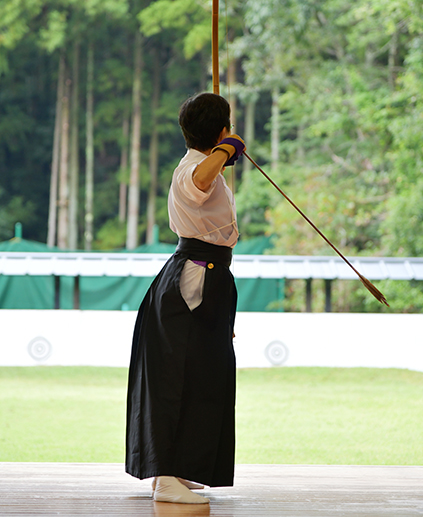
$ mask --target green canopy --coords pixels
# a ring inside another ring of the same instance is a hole
[[[30,240],[23,239],[18,237],[15,237],[7,241],[0,242],[0,252],[54,252],[63,251],[58,248],[54,247],[50,247],[43,243],[38,242]]]

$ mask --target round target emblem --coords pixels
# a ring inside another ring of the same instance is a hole
[[[289,352],[287,346],[283,343],[279,341],[272,341],[266,348],[264,353],[266,357],[270,362],[273,365],[279,366],[285,363],[288,358]]]
[[[28,347],[28,352],[30,356],[34,359],[38,361],[43,361],[47,359],[51,356],[52,350],[52,346],[48,340],[42,337],[36,337],[29,342]]]

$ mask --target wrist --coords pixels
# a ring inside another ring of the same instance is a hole
[[[212,154],[216,152],[221,151],[225,152],[228,159],[234,154],[236,150],[235,147],[229,144],[221,144],[212,149],[211,154],[212,152]]]

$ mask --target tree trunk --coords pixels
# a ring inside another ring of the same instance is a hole
[[[393,89],[394,91],[398,73],[397,63],[398,59],[398,31],[396,30],[392,36],[389,47],[388,70],[389,68],[389,84],[392,91]]]
[[[75,40],[73,51],[72,89],[71,116],[70,147],[70,160],[69,164],[70,182],[69,217],[69,247],[72,249],[78,249],[78,205],[79,183],[79,92],[79,42]]]
[[[297,141],[298,143],[297,158],[302,165],[306,165],[306,153],[304,145],[304,132],[306,127],[304,121],[301,121],[299,126],[298,128]]]
[[[275,87],[272,91],[272,97],[271,130],[271,170],[273,171],[278,168],[279,160],[279,123],[280,111],[278,103],[280,93],[278,87]]]
[[[68,248],[69,200],[69,112],[69,101],[71,81],[68,76],[68,68],[65,62],[65,72],[64,93],[62,99],[61,132],[61,145],[60,160],[59,183],[59,203],[58,226],[58,247],[62,249]]]
[[[139,206],[140,184],[140,155],[141,133],[141,102],[142,68],[143,64],[142,55],[142,38],[141,33],[137,30],[135,37],[134,54],[134,70],[132,100],[132,124],[131,141],[130,164],[130,174],[128,204],[127,239],[126,244],[127,249],[135,249],[138,243],[138,226]]]
[[[59,60],[56,108],[53,146],[51,172],[50,186],[49,209],[48,226],[47,245],[51,247],[56,244],[57,210],[58,177],[59,171],[60,148],[62,99],[64,94],[64,85],[65,63],[64,55],[62,53]]]
[[[149,245],[154,242],[154,232],[156,204],[158,177],[158,160],[159,156],[158,133],[158,121],[157,110],[159,105],[160,93],[160,63],[158,50],[154,47],[153,54],[153,64],[154,68],[153,73],[152,117],[152,130],[150,143],[149,156],[150,187],[149,191],[147,209],[147,232],[146,241]]]
[[[94,124],[93,120],[94,116],[93,112],[94,108],[93,90],[94,86],[94,53],[93,42],[89,43],[87,58],[87,77],[86,112],[86,162],[85,201],[85,250],[91,250],[93,238],[93,222],[94,218],[93,213],[94,177]]]
[[[237,120],[236,119],[237,100],[235,94],[230,94],[230,86],[235,84],[236,80],[236,60],[232,58],[229,62],[228,65],[227,81],[228,85],[229,101],[231,113],[231,123],[232,127],[231,132],[236,133]],[[236,165],[230,168],[230,178],[229,185],[232,192],[235,193],[236,187]]]
[[[227,79],[228,85],[228,91],[230,91],[230,87],[236,84],[236,60],[234,59],[229,60],[228,69]],[[231,111],[231,123],[234,127],[235,132],[236,130],[237,121],[236,118],[237,100],[235,94],[230,94],[229,100]]]
[[[246,104],[245,109],[245,129],[244,134],[246,146],[248,150],[254,141],[255,135],[254,127],[255,121],[255,111],[256,99],[249,99]],[[250,161],[244,158],[243,163],[243,174],[247,173],[252,169],[252,165]]]
[[[120,172],[119,197],[119,221],[123,223],[126,221],[127,207],[127,182],[128,160],[128,147],[129,125],[129,116],[126,112],[125,114],[122,126],[122,136],[123,142],[121,151]]]
[[[206,91],[207,87],[207,83],[209,72],[209,62],[210,56],[203,51],[200,54],[199,58],[200,64],[200,72],[199,91],[202,92]]]

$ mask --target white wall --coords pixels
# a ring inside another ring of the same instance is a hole
[[[417,314],[408,315],[313,313],[237,313],[235,345],[238,367],[268,367],[274,365],[299,366],[375,367],[405,368],[423,371],[423,315]],[[66,311],[0,310],[0,366],[67,365],[128,366],[136,312],[100,311]]]

